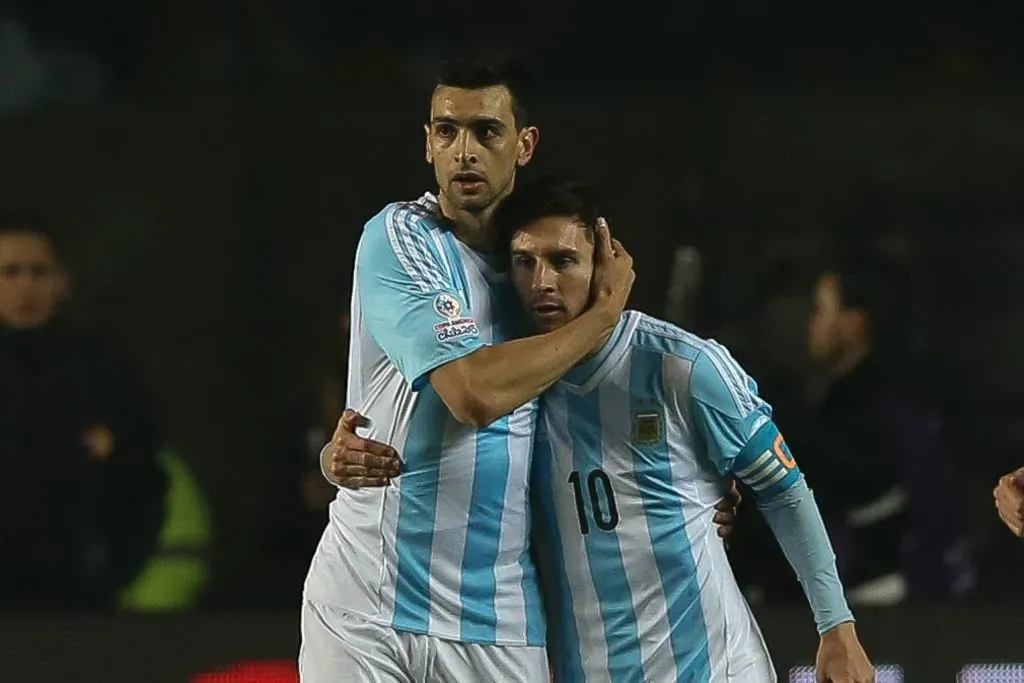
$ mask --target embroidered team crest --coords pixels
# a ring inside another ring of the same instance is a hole
[[[634,416],[634,440],[637,444],[648,445],[658,443],[662,438],[661,414],[654,412],[648,413],[639,413]]]
[[[461,317],[461,305],[455,297],[446,293],[441,293],[435,298],[433,306],[436,313],[445,319],[433,326],[437,342],[445,342],[469,335],[476,335],[480,332],[473,318]]]
[[[434,299],[434,308],[437,313],[444,318],[451,320],[459,317],[461,310],[461,306],[457,300],[452,296],[445,293],[441,293]]]

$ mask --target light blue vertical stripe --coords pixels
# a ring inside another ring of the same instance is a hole
[[[462,605],[461,624],[461,637],[467,640],[489,642],[496,638],[496,586],[495,565],[498,557],[509,465],[508,454],[508,416],[477,433],[475,467],[466,541],[462,566],[462,577],[460,596]]]
[[[460,595],[462,604],[461,635],[465,639],[492,641],[496,638],[496,579],[495,568],[500,548],[503,515],[506,504],[507,483],[510,467],[509,416],[505,416],[477,433],[474,475],[462,569]],[[499,296],[492,286],[490,293],[492,320],[502,312]],[[501,343],[499,327],[493,326],[491,332],[491,343]],[[463,262],[455,255],[456,261],[461,272]]]
[[[400,480],[400,505],[396,536],[397,565],[393,627],[400,630],[425,633],[429,625],[430,600],[429,577],[438,487],[438,463],[441,456],[444,432],[449,416],[448,408],[429,384],[420,394],[419,403],[412,416],[407,439],[401,451],[405,459],[405,469]]]
[[[589,474],[602,464],[602,442],[599,397],[598,390],[585,395],[567,394],[569,431],[572,436],[574,470],[580,474],[585,509],[589,515],[590,532],[584,537],[591,577],[598,598],[608,650],[608,665],[612,681],[633,681],[642,676],[637,619],[633,607],[632,594],[625,571],[620,546],[615,531],[603,532],[595,526],[589,491],[586,484]],[[556,482],[562,486],[572,486],[567,482]]]
[[[583,678],[583,666],[579,636],[570,610],[564,609],[564,605],[571,605],[572,595],[566,572],[564,552],[555,504],[555,486],[563,486],[566,482],[554,481],[553,464],[553,453],[542,429],[544,404],[542,400],[540,417],[538,423],[538,436],[534,453],[532,484],[537,489],[533,499],[537,506],[538,522],[534,536],[534,547],[540,564],[541,578],[545,585],[544,596],[548,603],[549,627],[548,650],[552,657],[554,680],[570,683]]]
[[[690,683],[709,683],[711,675],[708,638],[700,597],[700,590],[691,546],[685,530],[685,514],[681,500],[673,485],[669,447],[665,435],[665,415],[661,414],[662,437],[658,443],[647,445],[634,444],[634,476],[642,498],[656,563],[667,605],[671,644],[676,664],[676,681]],[[665,406],[661,351],[634,347],[630,367],[630,396],[633,403],[644,401],[657,406]]]

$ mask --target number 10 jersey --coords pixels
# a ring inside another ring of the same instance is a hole
[[[729,487],[725,476],[753,434],[771,420],[771,408],[757,396],[757,387],[722,346],[640,313],[627,312],[602,350],[570,372],[542,397],[533,475],[535,545],[549,609],[549,643],[556,680],[562,683],[627,681],[707,683],[776,680],[761,634],[737,585],[713,521],[714,507]]]

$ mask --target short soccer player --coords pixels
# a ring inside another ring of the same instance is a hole
[[[305,582],[299,672],[303,683],[450,681],[506,681],[548,683],[544,619],[535,568],[528,547],[528,486],[536,413],[536,397],[583,357],[618,321],[633,280],[631,259],[622,249],[599,254],[593,307],[561,329],[523,339],[518,324],[522,317],[507,275],[505,249],[489,222],[495,204],[512,190],[517,169],[529,162],[538,141],[537,129],[528,125],[515,70],[469,63],[451,65],[439,78],[431,98],[425,150],[439,186],[439,194],[390,205],[367,223],[357,250],[352,307],[348,397],[370,421],[367,437],[397,445],[404,459],[403,474],[394,487],[339,491]]]
[[[873,669],[859,642],[837,572],[831,546],[812,494],[754,382],[722,346],[640,313],[627,312],[589,356],[543,393],[534,461],[535,532],[545,539],[537,543],[550,616],[549,646],[558,683],[638,681],[657,683],[763,683],[776,677],[760,633],[735,580],[711,517],[728,486],[726,476],[735,476],[748,486],[806,591],[821,638],[817,659],[819,681],[873,682]],[[578,183],[548,180],[525,184],[502,203],[493,220],[510,241],[512,282],[538,333],[557,331],[588,310],[600,204],[592,190]],[[597,252],[605,235],[597,233]]]

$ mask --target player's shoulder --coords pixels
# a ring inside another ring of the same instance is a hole
[[[398,238],[412,237],[418,235],[424,236],[441,227],[441,216],[437,198],[428,193],[415,200],[401,201],[389,203],[365,223],[363,235],[363,240],[377,240],[392,241]]]
[[[625,314],[631,318],[632,339],[631,343],[636,347],[659,351],[694,363],[703,356],[729,355],[728,350],[721,344],[713,339],[705,338],[667,321],[637,311],[629,311]]]

